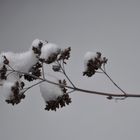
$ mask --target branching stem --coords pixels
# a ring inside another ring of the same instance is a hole
[[[62,71],[62,72],[71,84],[73,87],[74,89],[75,87],[75,86],[72,81],[71,81],[69,77],[66,73],[65,71],[64,64],[61,65],[59,62],[60,61],[57,61],[59,66],[60,66],[60,67]],[[63,63],[64,63],[64,62],[63,61]],[[62,65],[63,65],[63,66],[62,67]]]
[[[140,94],[120,94],[112,93],[102,92],[94,91],[83,89],[76,87],[69,86],[65,86],[67,88],[71,89],[75,91],[78,91],[82,93],[88,94],[92,94],[104,96],[109,97],[107,96],[111,97],[115,97],[113,98],[119,97],[117,98],[122,97],[126,97],[124,98],[129,97],[131,97],[140,98]],[[49,80],[38,77],[34,75],[33,75],[23,72],[15,70],[12,72],[16,72],[16,73],[28,75],[34,78],[41,80],[43,82],[47,82],[51,84],[63,86],[65,85],[62,85],[58,83],[53,82]],[[9,70],[7,71],[11,71],[13,70]],[[37,85],[36,83],[35,87]]]
[[[117,85],[114,81],[107,73],[104,69],[100,68],[101,70],[109,79],[123,94],[124,92],[125,97],[126,96],[126,92],[121,88],[119,88],[121,87]]]
[[[23,93],[24,93],[28,90],[38,85],[43,82],[45,81],[40,81],[28,87],[23,89],[24,90]]]

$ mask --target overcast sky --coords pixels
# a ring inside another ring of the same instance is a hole
[[[139,74],[140,70],[139,58],[140,52],[140,0],[43,0],[0,0],[0,51],[9,51],[18,52],[25,51],[30,47],[33,40],[37,38],[58,44],[60,47],[64,48],[70,46],[72,47],[71,58],[66,69],[68,74],[74,83],[78,86],[87,89],[107,92],[120,93],[104,75],[97,74],[90,79],[82,76],[83,69],[83,56],[86,51],[101,51],[109,60],[107,66],[107,71],[118,84],[128,93],[136,93],[140,94],[140,78]],[[115,102],[114,100],[110,101],[104,97],[93,95],[84,94],[77,92],[71,94],[72,100],[72,104],[55,112],[48,112],[44,110],[45,105],[38,88],[36,87],[26,94],[26,98],[18,105],[13,107],[7,104],[3,100],[3,96],[0,95],[0,140],[36,140],[40,139],[57,140],[93,140],[140,140],[140,99],[133,98],[122,101]]]

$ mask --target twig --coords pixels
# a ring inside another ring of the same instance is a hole
[[[45,77],[44,70],[43,61],[42,63],[42,73],[44,79]]]
[[[123,94],[124,92],[125,97],[126,96],[126,92],[117,85],[113,80],[106,72],[106,71],[101,68],[100,67],[101,70],[109,79]]]
[[[12,75],[13,71],[11,72],[6,75],[8,77],[11,73]]]
[[[75,89],[72,90],[66,93],[69,94],[75,92]]]
[[[32,85],[29,87],[23,89],[24,91],[22,92],[24,93],[28,90],[32,88],[37,85],[38,85],[43,82],[45,81],[41,81],[37,82],[37,83]],[[24,89],[25,89],[26,90],[24,90]]]
[[[65,77],[68,79],[69,82],[71,83],[71,85],[73,86],[73,88],[75,88],[75,86],[66,73],[66,74],[65,69],[63,69],[64,66],[62,68],[62,65],[59,63],[59,61],[57,61],[58,62],[58,64],[60,67],[64,75],[65,75]],[[64,62],[63,62],[64,63]],[[63,65],[64,65],[64,64]]]
[[[15,70],[11,67],[13,66],[10,66],[8,63],[7,66],[8,66],[13,70]]]

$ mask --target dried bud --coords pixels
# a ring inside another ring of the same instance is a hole
[[[59,80],[59,84],[61,85],[59,85],[61,89],[63,92],[64,93],[68,92],[67,91],[66,87],[65,87],[67,84],[65,78],[62,82],[62,80]]]
[[[64,60],[62,61],[67,60],[68,60],[70,56],[71,47],[69,47],[61,51],[60,56],[59,55],[58,60]]]
[[[106,64],[108,60],[106,57],[103,57],[103,61],[102,59],[104,65],[105,64]]]
[[[9,60],[5,57],[7,56],[3,56],[4,60],[3,62],[6,66],[7,65],[9,64]]]
[[[111,94],[110,96],[107,97],[107,99],[111,100],[112,98]]]
[[[101,58],[101,52],[97,52],[96,55],[97,53],[97,57],[98,59]]]
[[[25,85],[25,83],[23,81],[20,83],[21,89],[23,89]]]
[[[60,67],[61,69],[60,65],[54,65],[53,64],[52,69],[56,72],[60,71]]]

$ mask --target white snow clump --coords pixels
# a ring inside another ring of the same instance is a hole
[[[3,60],[4,60],[3,56],[7,56],[6,57],[9,61],[9,65],[15,70],[23,72],[28,72],[33,65],[37,63],[38,59],[37,60],[36,56],[32,50],[28,50],[27,52],[20,53],[4,52],[0,54],[0,62],[1,62],[0,66],[4,65],[3,64]]]
[[[43,41],[38,39],[37,39],[33,40],[33,41],[31,46],[34,47],[38,47],[40,43],[43,43]]]
[[[1,90],[3,95],[7,100],[11,98],[10,97],[14,94],[13,93],[11,89],[13,87],[15,83],[11,82],[7,82],[9,81],[5,82],[4,81],[2,88],[1,86]]]
[[[45,102],[52,100],[56,100],[57,98],[58,97],[63,95],[63,92],[59,86],[57,85],[52,84],[47,82],[44,82],[39,85],[40,87],[40,91],[43,98]],[[57,80],[56,83],[58,82]]]
[[[55,44],[51,43],[48,43],[44,45],[41,49],[41,53],[40,58],[48,60],[47,59],[53,54],[58,54],[59,53],[61,49]]]

